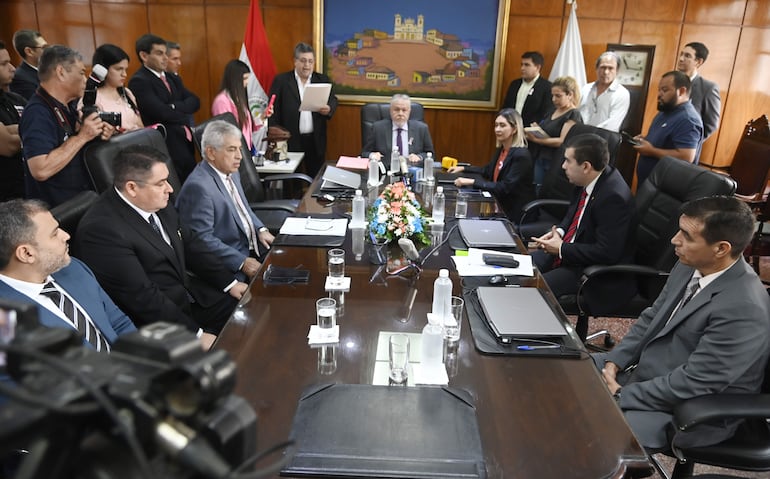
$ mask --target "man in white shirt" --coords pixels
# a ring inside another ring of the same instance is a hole
[[[616,80],[617,72],[620,67],[620,57],[614,52],[609,51],[601,54],[596,62],[596,68],[597,78],[595,82],[587,84],[582,88],[580,111],[584,124],[590,125],[617,132],[619,131],[629,109],[630,103],[630,95],[628,90]]]

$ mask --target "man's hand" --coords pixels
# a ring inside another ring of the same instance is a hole
[[[422,161],[422,159],[419,155],[412,153],[410,153],[408,157],[408,161],[411,163],[417,163],[421,161]]]
[[[229,295],[238,300],[240,300],[245,293],[248,289],[248,284],[242,282],[238,282],[234,285],[228,291]]]
[[[550,231],[540,237],[532,238],[536,243],[537,241],[539,249],[544,249],[548,253],[554,255],[558,255],[563,241],[561,236],[554,225]]]
[[[275,237],[268,231],[270,230],[264,230],[258,233],[258,238],[260,242],[265,248],[269,248],[270,246],[273,242]]]
[[[475,184],[475,179],[469,178],[459,177],[454,180],[454,185],[457,187],[470,186],[474,186]]]
[[[382,158],[382,154],[379,152],[371,152],[369,156],[370,156],[370,160],[372,158],[378,161],[380,161]]]
[[[460,173],[464,171],[465,167],[463,166],[454,166],[447,169],[448,173],[452,173],[452,174],[456,173]]]
[[[639,146],[632,146],[639,154],[646,156],[657,156],[655,147],[647,140],[641,136],[637,136],[633,139],[639,142]]]
[[[97,112],[94,112],[87,117],[83,119],[78,135],[82,135],[88,141],[92,140],[98,137],[102,137],[104,133],[104,126],[106,123],[102,121]]]
[[[212,346],[217,337],[211,333],[203,332],[199,338],[201,346],[204,351],[208,351]]]
[[[325,105],[319,109],[319,112],[320,114],[325,116],[329,114],[331,110],[330,106],[329,105]]]
[[[607,385],[609,390],[611,394],[615,394],[615,393],[621,386],[616,380],[617,374],[621,369],[614,363],[607,361],[604,366],[601,372],[604,380]]]
[[[257,272],[261,266],[261,263],[254,258],[248,257],[244,262],[242,268],[241,266],[241,271],[245,274],[251,279]]]

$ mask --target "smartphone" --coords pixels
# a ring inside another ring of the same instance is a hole
[[[273,94],[270,99],[269,102],[267,109],[269,109],[273,106],[276,96],[277,95]]]
[[[621,133],[623,140],[630,144],[634,146],[640,146],[641,142],[637,140],[631,135],[629,133],[625,131],[621,131]]]

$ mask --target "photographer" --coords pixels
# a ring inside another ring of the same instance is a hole
[[[83,94],[86,84],[86,71],[80,54],[66,46],[54,45],[43,51],[39,66],[40,86],[27,105],[19,127],[23,145],[26,168],[25,175],[25,197],[44,199],[53,207],[83,191],[93,189],[83,161],[84,147],[93,139],[109,140],[116,128],[100,119],[98,113],[94,112],[83,118],[74,105]]]

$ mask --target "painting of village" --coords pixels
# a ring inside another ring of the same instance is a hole
[[[388,97],[395,93],[404,92],[416,98],[495,106],[497,102],[493,95],[497,91],[496,78],[499,68],[499,52],[495,51],[500,6],[498,0],[477,0],[470,14],[467,2],[403,1],[382,2],[386,5],[374,5],[368,2],[341,0],[325,0],[323,39],[323,71],[333,80],[336,94],[342,99],[356,100],[362,97]],[[459,15],[452,15],[453,4],[458,6]]]

